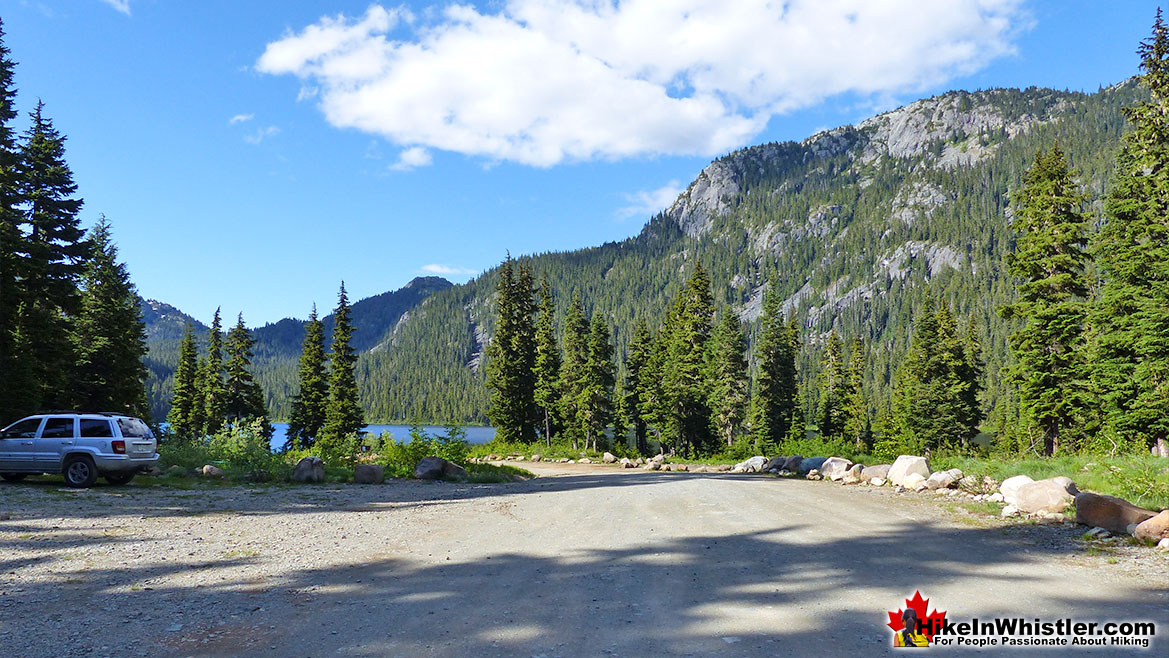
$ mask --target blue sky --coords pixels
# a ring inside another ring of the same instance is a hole
[[[102,212],[112,221],[119,248],[142,295],[171,303],[207,322],[217,305],[228,318],[242,311],[249,326],[306,315],[311,304],[331,309],[343,278],[353,300],[398,288],[416,276],[434,272],[460,282],[514,254],[574,249],[632,236],[713,158],[739,146],[805,137],[949,89],[1040,86],[1092,91],[1137,73],[1136,44],[1148,35],[1157,3],[1140,0],[952,0],[793,0],[774,12],[762,0],[708,1],[501,0],[473,5],[328,1],[2,0],[0,14],[17,67],[18,104],[27,112],[39,98],[67,141],[67,156],[84,199],[83,222],[90,226]]]

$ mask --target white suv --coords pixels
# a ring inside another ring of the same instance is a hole
[[[112,413],[51,413],[26,417],[0,430],[0,477],[7,481],[18,481],[30,474],[59,473],[64,476],[65,484],[72,487],[91,487],[100,474],[110,483],[117,485],[128,483],[136,473],[155,465],[159,458],[156,441],[148,425],[138,418]]]

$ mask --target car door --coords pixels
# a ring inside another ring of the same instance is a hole
[[[74,445],[76,434],[76,416],[50,416],[46,420],[35,443],[34,454],[34,463],[37,468],[49,472],[56,472],[60,470],[61,459],[65,449]]]
[[[35,442],[38,431],[44,419],[37,417],[19,421],[0,432],[0,472],[24,472],[36,470],[36,466],[34,462]]]

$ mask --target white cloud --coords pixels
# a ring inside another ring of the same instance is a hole
[[[356,128],[408,147],[438,149],[532,165],[665,154],[719,154],[748,142],[775,116],[849,92],[865,98],[921,90],[975,71],[993,59],[1013,52],[1012,41],[1026,19],[1021,0],[791,0],[782,4],[765,0],[681,0],[665,3],[653,0],[505,0],[497,13],[483,13],[468,5],[453,5],[419,20],[405,10],[371,6],[361,18],[328,17],[268,44],[256,67],[259,72],[299,76],[303,88],[317,88],[324,117],[337,128]]]
[[[642,191],[632,194],[626,195],[626,200],[629,204],[617,210],[617,215],[624,220],[632,217],[652,215],[670,206],[685,189],[677,180],[672,180],[667,185],[652,191]]]
[[[446,276],[467,276],[477,274],[477,270],[466,268],[441,264],[428,264],[421,267],[420,271],[432,274]]]
[[[254,134],[244,136],[244,141],[250,144],[257,145],[269,137],[274,136],[280,133],[280,129],[276,126],[270,125],[266,127],[258,129]]]
[[[254,114],[237,114],[229,119],[229,124],[233,125],[239,123],[250,121],[254,118]]]
[[[111,7],[117,11],[128,16],[131,15],[130,0],[100,0],[105,4]]]
[[[392,170],[401,171],[408,171],[418,167],[429,166],[432,162],[432,157],[429,151],[422,147],[411,147],[400,151],[398,162],[388,167]]]

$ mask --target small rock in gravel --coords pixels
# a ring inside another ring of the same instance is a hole
[[[1019,514],[1019,511],[1017,507],[1013,505],[1007,505],[1002,509],[1001,514],[1004,517],[1009,517],[1014,516]]]
[[[1169,551],[1169,538],[1164,538],[1157,543],[1157,548],[1161,550],[1165,550]]]

